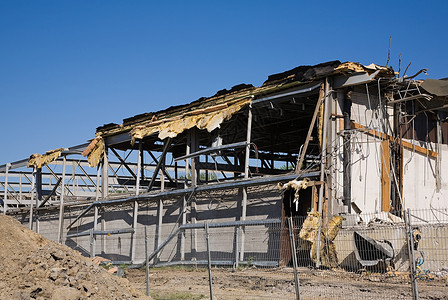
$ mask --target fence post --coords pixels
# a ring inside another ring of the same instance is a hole
[[[235,258],[234,269],[238,268],[239,264],[239,226],[236,226],[235,229]]]
[[[296,251],[294,234],[294,230],[292,219],[292,217],[288,217],[288,224],[290,236],[290,240],[292,256],[294,273],[296,297],[297,300],[300,300],[299,284],[299,280],[297,272],[297,255]]]
[[[417,300],[419,299],[418,292],[418,288],[416,279],[416,268],[414,254],[414,244],[413,237],[410,214],[410,209],[407,209],[405,213],[404,212],[404,217],[406,232],[406,242],[408,246],[409,267],[410,271],[410,276],[413,295],[413,300]]]
[[[149,270],[148,253],[148,239],[147,230],[147,226],[145,226],[145,258],[146,264],[145,268],[146,272],[146,292],[147,296],[150,296],[149,287]]]
[[[209,227],[207,222],[203,225],[205,226],[206,236],[207,247],[208,263],[208,268],[209,282],[210,296],[210,300],[213,300],[213,294],[212,283],[211,264],[210,244],[209,239]]]
[[[95,256],[94,249],[94,231],[92,228],[90,231],[90,257],[94,258],[93,257]]]

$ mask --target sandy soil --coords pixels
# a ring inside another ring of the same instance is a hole
[[[337,270],[314,270],[300,267],[299,272],[301,299],[412,299],[412,293],[407,274],[375,274],[363,273],[359,274]],[[295,299],[294,275],[292,268],[272,269],[258,269],[252,268],[235,271],[224,269],[212,268],[214,299]],[[172,267],[150,269],[150,292],[154,299],[209,299],[209,292],[208,273],[206,269]],[[448,282],[444,279],[434,281],[419,281],[420,299],[448,299]],[[134,286],[142,291],[145,291],[145,270],[130,269],[125,272],[127,277]]]
[[[91,259],[83,257],[80,253],[60,244],[48,240],[28,229],[12,218],[0,214],[0,256],[1,260],[0,269],[0,299],[55,299],[59,300],[98,299],[150,299],[142,293],[131,286],[128,280],[120,278],[107,272],[104,268],[95,265]]]

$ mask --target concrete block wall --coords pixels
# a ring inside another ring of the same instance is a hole
[[[218,223],[241,220],[241,206],[242,192],[240,188],[226,191],[217,191],[195,195],[197,210],[197,223]],[[277,219],[281,217],[281,209],[282,195],[275,185],[248,188],[247,213],[246,220],[254,220]],[[157,248],[157,225],[158,221],[157,210],[157,202],[139,203],[135,240],[135,257],[134,262],[142,262],[145,258],[145,226],[147,229],[149,254]],[[68,234],[87,232],[93,228],[94,214],[93,209],[73,225],[68,232],[66,228],[83,210],[67,209],[64,218],[64,244],[79,251],[86,256],[90,256],[90,236],[66,238]],[[97,236],[95,242],[95,254],[116,261],[130,261],[131,257],[133,235],[129,233]],[[115,207],[106,207],[99,209],[97,230],[112,230],[132,228],[133,220],[133,209],[131,205]],[[260,228],[246,227],[246,235],[245,250],[249,258],[266,256],[266,253],[276,253],[273,247],[275,238],[270,232],[267,226]],[[211,250],[218,257],[229,259],[235,257],[235,228],[219,228],[210,231]],[[181,212],[182,198],[164,200],[163,219],[160,241],[164,241],[175,231],[182,221]],[[195,254],[192,253],[192,230],[185,232],[185,260],[197,260],[206,259],[206,248],[205,233],[203,229],[196,229],[196,237],[197,245]],[[58,209],[39,217],[39,233],[50,240],[57,240],[58,226]],[[159,261],[164,262],[180,259],[180,238],[174,238],[160,254]],[[192,222],[191,210],[188,206],[187,213],[187,224]],[[22,223],[26,224],[26,218],[22,218]]]

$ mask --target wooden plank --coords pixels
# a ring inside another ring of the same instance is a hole
[[[391,189],[390,182],[390,153],[389,140],[383,140],[381,144],[381,211],[389,212],[391,207],[390,206],[390,193]]]
[[[399,143],[405,148],[409,150],[411,150],[423,155],[428,156],[433,159],[437,158],[438,153],[434,151],[425,148],[411,143],[403,140],[404,139],[398,139],[398,143]],[[366,128],[364,125],[359,124],[352,122],[352,128],[360,130],[360,131],[372,136],[378,138],[385,140],[390,140],[388,141],[394,142],[394,137],[378,131]]]
[[[282,217],[280,236],[280,249],[279,266],[282,267],[286,267],[288,264],[291,258],[292,252],[291,253],[291,248],[289,236],[289,231],[287,225],[286,227],[287,218],[283,201],[282,202]]]
[[[304,160],[305,154],[307,150],[309,142],[311,138],[312,133],[318,114],[320,107],[323,102],[325,98],[324,84],[322,83],[319,94],[319,98],[317,103],[315,109],[309,128],[302,152],[298,162],[296,166],[296,173],[299,173],[301,169],[301,166]]]

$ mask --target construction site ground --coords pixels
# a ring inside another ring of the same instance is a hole
[[[0,257],[1,261],[0,268],[0,299],[16,299],[20,300],[37,299],[42,300],[46,299],[59,300],[102,299],[150,299],[131,285],[128,280],[116,276],[110,273],[104,268],[96,264],[92,259],[84,257],[78,252],[58,243],[48,240],[23,226],[13,218],[0,214]]]
[[[23,226],[11,217],[0,215],[0,257],[2,261],[0,265],[0,299],[53,299],[57,300],[100,299],[150,299],[144,295],[146,290],[145,269],[124,268],[125,278],[120,278],[110,273],[104,268],[95,264],[94,260],[81,256],[80,253],[65,246],[46,239]],[[409,278],[409,274],[397,272],[380,273],[366,272],[350,272],[340,269],[327,269],[323,270],[301,267],[299,270],[301,299],[412,299],[412,292]],[[295,299],[294,273],[292,268],[269,268],[263,269],[252,266],[241,266],[235,269],[212,267],[214,299]],[[178,266],[174,267],[150,268],[150,293],[153,299],[209,299],[208,269],[201,267]],[[445,273],[442,277],[428,278],[424,280],[418,280],[420,299],[448,299],[448,278]]]
[[[412,292],[408,274],[400,273],[377,274],[368,272],[354,273],[338,269],[328,270],[319,270],[307,268],[299,268],[300,291],[301,299],[408,299],[412,299]],[[212,268],[213,286],[213,293],[214,299],[295,299],[294,274],[292,268],[259,269],[251,267],[234,270],[223,268]],[[209,285],[207,268],[199,268],[179,266],[179,267],[150,268],[150,295],[155,299],[209,299]],[[418,285],[421,299],[448,299],[448,282],[446,278],[441,278],[430,281],[426,280],[419,280]],[[129,281],[142,292],[146,290],[145,269],[128,269],[125,273]]]

